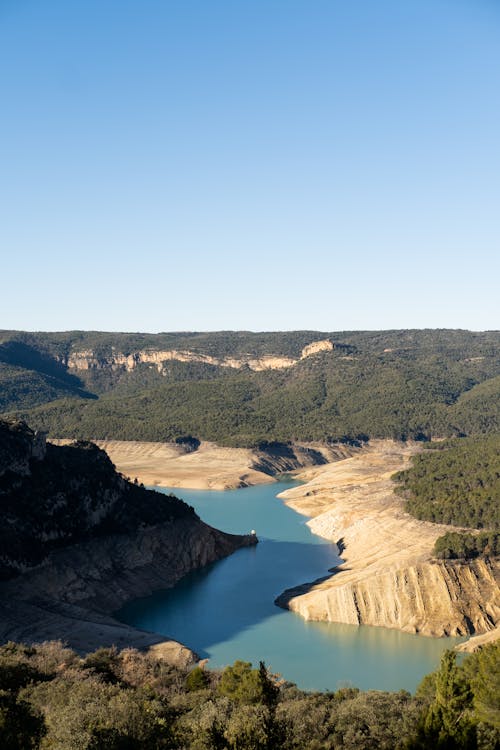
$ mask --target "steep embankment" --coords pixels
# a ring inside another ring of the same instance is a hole
[[[331,577],[284,592],[277,601],[308,619],[357,624],[379,625],[433,636],[481,633],[491,630],[500,620],[500,593],[497,564],[493,559],[467,562],[432,560],[431,553],[434,542],[448,527],[416,520],[404,512],[402,501],[394,493],[390,475],[407,466],[410,457],[418,448],[414,445],[401,445],[381,440],[359,455],[336,464],[307,471],[299,476],[308,483],[283,493],[286,502],[297,511],[313,517],[309,524],[313,532],[338,543],[344,562]]]
[[[46,445],[42,436],[36,435],[24,425],[0,422],[0,505],[4,522],[1,532],[0,589],[0,640],[37,641],[60,637],[74,647],[84,651],[113,643],[140,647],[161,643],[164,638],[125,627],[108,615],[126,601],[172,585],[189,571],[216,560],[242,546],[255,543],[255,537],[225,534],[204,524],[189,506],[177,499],[149,491],[128,482],[116,473],[107,455],[89,442],[65,446]],[[177,644],[164,645],[165,654],[185,660],[187,651]]]
[[[157,634],[143,632],[119,623],[109,615],[130,599],[145,596],[156,590],[170,587],[190,571],[224,557],[252,540],[223,534],[198,520],[184,519],[141,529],[134,533],[111,535],[52,552],[44,562],[12,580],[0,584],[0,601],[3,609],[0,618],[0,641],[13,640],[27,642],[61,639],[80,651],[90,651],[104,645],[131,646],[139,648],[160,644],[163,653],[174,656],[176,661],[186,659],[189,651]]]

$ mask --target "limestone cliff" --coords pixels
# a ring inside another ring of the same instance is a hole
[[[167,350],[145,349],[127,354],[118,352],[108,356],[100,356],[91,350],[76,351],[66,356],[60,357],[59,361],[70,370],[82,371],[106,369],[132,371],[140,364],[147,364],[154,365],[161,374],[164,370],[165,364],[173,360],[181,362],[196,362],[209,365],[237,369],[247,367],[255,371],[260,371],[274,369],[284,369],[294,366],[299,361],[324,351],[331,351],[335,347],[330,340],[322,340],[311,343],[303,348],[299,360],[291,357],[274,355],[264,355],[257,357],[250,354],[239,358],[231,357],[218,357],[186,350]]]
[[[193,448],[183,443],[168,443],[106,440],[94,442],[107,453],[119,471],[128,477],[136,478],[146,486],[160,486],[172,488],[186,488],[220,490],[232,489],[273,482],[281,473],[338,460],[349,456],[356,452],[356,447],[340,444],[263,442],[254,449],[223,447],[205,440]],[[65,445],[73,441],[52,439],[52,444]]]
[[[324,340],[315,341],[307,345],[302,349],[301,358],[302,359],[324,351],[332,351],[334,348],[334,344],[330,340],[326,339]]]
[[[468,563],[432,560],[431,552],[435,539],[451,527],[417,521],[403,511],[402,502],[394,493],[390,477],[393,472],[406,466],[410,456],[419,446],[399,445],[387,441],[380,441],[351,458],[333,465],[310,470],[302,476],[310,482],[282,494],[293,508],[313,517],[308,523],[314,532],[337,543],[343,562],[330,577],[285,591],[276,602],[299,613],[306,619],[390,627],[409,632],[436,636],[481,633],[491,630],[500,622],[499,562],[492,559],[478,560]]]

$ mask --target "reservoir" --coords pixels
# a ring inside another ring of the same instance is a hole
[[[262,659],[269,668],[306,690],[335,690],[341,687],[354,686],[364,689],[394,690],[405,689],[413,692],[424,675],[438,667],[441,653],[463,639],[452,638],[440,639],[411,635],[385,628],[327,623],[306,622],[300,616],[276,606],[273,600],[286,589],[325,576],[338,561],[334,545],[311,533],[304,517],[289,508],[275,495],[296,484],[292,482],[282,482],[225,492],[176,489],[171,491],[191,505],[205,522],[225,531],[244,534],[255,528],[260,541],[256,547],[241,549],[229,557],[188,575],[172,588],[129,603],[116,616],[126,623],[173,638],[193,649],[202,658],[208,658],[210,667],[222,667],[239,659],[252,662],[255,667]]]

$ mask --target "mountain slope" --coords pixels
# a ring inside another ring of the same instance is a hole
[[[190,435],[228,445],[251,446],[263,440],[334,440],[366,437],[427,439],[432,436],[486,433],[500,429],[500,334],[496,332],[474,333],[466,331],[427,330],[419,331],[347,332],[330,333],[305,331],[257,334],[238,332],[178,334],[121,334],[82,332],[54,334],[0,333],[1,349],[18,353],[14,372],[13,358],[0,360],[0,391],[3,395],[3,412],[21,417],[55,437],[161,441]]]

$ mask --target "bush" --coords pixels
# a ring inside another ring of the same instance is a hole
[[[437,558],[444,559],[457,559],[468,560],[483,556],[497,556],[500,552],[500,534],[494,532],[488,533],[482,533],[475,535],[466,533],[454,532],[448,532],[436,540],[434,547],[434,554]]]
[[[204,689],[208,686],[209,682],[208,676],[204,670],[198,666],[190,671],[186,678],[185,682],[186,688],[189,692],[193,692]]]

